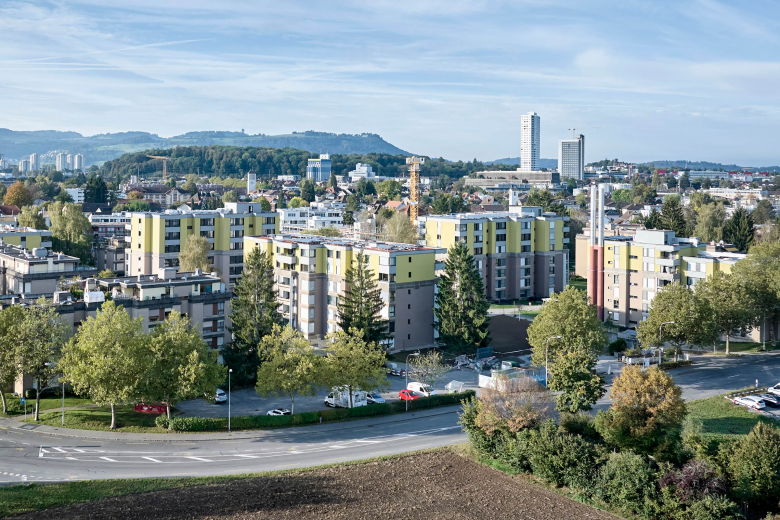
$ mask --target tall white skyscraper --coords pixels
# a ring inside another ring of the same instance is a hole
[[[247,193],[250,193],[256,191],[257,187],[256,182],[256,174],[254,171],[250,171],[247,175]]]
[[[73,170],[83,170],[84,168],[84,158],[82,154],[77,154],[73,156],[73,164],[71,165]]]
[[[67,169],[71,170],[75,169],[73,167],[73,156],[72,154],[68,154],[67,157]]]
[[[558,167],[561,179],[568,178],[572,178],[578,180],[584,180],[584,135],[580,134],[577,139],[567,140],[561,140],[559,144]]]
[[[534,111],[521,116],[521,142],[520,169],[523,171],[534,171],[539,170],[540,148],[540,118]]]
[[[30,171],[35,171],[39,170],[39,162],[38,157],[36,153],[32,153],[29,158],[30,166]]]
[[[55,166],[57,171],[65,171],[68,167],[66,154],[62,153],[60,153],[56,155],[56,164]]]

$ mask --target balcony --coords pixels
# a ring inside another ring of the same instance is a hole
[[[297,257],[294,255],[277,254],[276,256],[276,260],[281,264],[287,264],[292,265],[294,266],[297,262]]]
[[[302,256],[299,260],[302,265],[316,266],[316,257]]]
[[[655,261],[657,265],[667,267],[675,267],[681,265],[681,260],[678,258],[668,257],[670,258],[656,258]]]

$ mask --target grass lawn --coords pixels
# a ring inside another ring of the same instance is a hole
[[[95,407],[97,408],[65,410],[65,427],[75,429],[109,431],[111,420],[110,407]],[[134,412],[133,406],[132,405],[116,406],[116,417],[118,428],[113,431],[128,433],[167,433],[165,429],[157,428],[155,424],[156,414]],[[41,414],[38,424],[58,427],[62,426],[62,418],[60,410]],[[27,422],[33,422],[29,417]]]
[[[521,310],[519,314],[525,316],[531,317],[534,318],[539,315],[541,311],[527,311]]]
[[[22,405],[19,397],[15,397],[9,393],[5,394],[8,407],[8,412],[7,416],[15,416],[24,414],[24,405]],[[41,411],[58,409],[62,407],[62,397],[42,397],[40,403]],[[71,407],[92,404],[90,400],[85,398],[68,396],[66,394],[65,401],[65,407]],[[35,403],[35,399],[27,399],[26,401],[28,414],[34,412]]]
[[[489,309],[506,309],[517,308],[517,304],[492,304]]]
[[[762,343],[758,342],[740,342],[730,341],[729,346],[729,353],[737,353],[758,352],[762,351]],[[725,353],[725,341],[718,341],[718,353]],[[767,341],[766,346],[767,351],[772,350],[772,343]]]
[[[760,421],[778,427],[778,422],[774,420],[749,411],[743,406],[736,405],[721,396],[716,396],[686,403],[689,416],[698,419],[702,422],[704,437],[717,443],[726,440],[733,440],[749,433],[752,428]]]

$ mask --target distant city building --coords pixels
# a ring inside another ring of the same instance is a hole
[[[79,204],[84,203],[85,199],[85,192],[83,188],[67,188],[66,191],[71,197],[74,203]]]
[[[77,170],[83,170],[84,168],[84,158],[82,154],[77,154],[73,156],[73,160],[72,169]]]
[[[37,171],[40,169],[39,166],[39,161],[38,156],[36,153],[32,153],[34,154],[31,154],[29,159],[30,167],[30,171]]]
[[[66,157],[67,164],[66,169],[71,170],[73,170],[73,156],[72,154],[68,154]]]
[[[99,272],[108,269],[119,275],[124,275],[126,268],[126,252],[127,244],[123,236],[106,239],[98,242],[95,248],[95,253],[96,267]]]
[[[107,214],[91,213],[87,218],[92,225],[92,234],[97,238],[122,237],[130,235],[130,214],[120,213]]]
[[[276,211],[280,214],[281,232],[292,232],[307,229],[320,229],[324,227],[339,227],[343,226],[342,217],[345,205],[346,204],[338,203],[313,202],[310,206],[304,206],[297,208],[291,208],[279,209]]]
[[[254,171],[250,171],[247,175],[247,193],[252,193],[250,192],[256,191],[257,187],[256,179],[257,179],[256,173]]]
[[[8,160],[0,158],[0,169],[7,169],[10,165]]]
[[[67,155],[63,153],[56,154],[56,162],[55,166],[57,171],[65,171],[68,167],[68,162]]]
[[[306,175],[307,179],[311,179],[317,182],[324,182],[329,180],[331,173],[331,161],[328,154],[320,154],[319,159],[309,159],[307,164]]]
[[[534,111],[521,116],[521,143],[520,170],[525,171],[534,171],[539,170],[540,148],[540,118]]]
[[[25,173],[30,171],[30,161],[27,159],[23,159],[19,161],[18,166],[18,170],[20,174]]]
[[[287,175],[281,175],[277,176],[277,180],[284,182],[296,182],[301,180],[301,176],[299,175],[289,174]]]
[[[553,188],[557,186],[560,182],[560,174],[556,171],[522,171],[519,167],[517,170],[501,171],[484,171],[476,172],[473,177],[469,177],[465,178],[465,185],[469,187],[476,187],[488,190],[505,191],[509,189],[528,190],[532,187]]]
[[[580,134],[577,139],[567,140],[561,140],[559,144],[558,167],[561,179],[566,179],[571,178],[577,180],[584,180],[584,168],[585,164],[584,157],[584,135]]]

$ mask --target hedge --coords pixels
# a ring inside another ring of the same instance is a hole
[[[322,422],[335,422],[374,416],[387,415],[404,412],[406,408],[405,401],[396,401],[389,403],[370,405],[354,408],[341,408],[299,413],[291,415],[281,416],[254,415],[250,416],[239,416],[231,418],[231,430],[268,428],[277,428],[315,424]],[[170,429],[181,432],[195,432],[227,430],[229,420],[225,417],[214,418],[194,417],[175,417],[170,422]],[[415,399],[409,402],[408,411],[412,411],[457,404],[476,395],[472,389],[460,393],[440,395]]]
[[[687,366],[692,366],[692,360],[682,360],[675,362],[666,362],[659,364],[659,368],[666,370]]]

